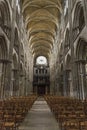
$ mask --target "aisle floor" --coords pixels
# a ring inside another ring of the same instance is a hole
[[[28,114],[25,119],[24,121],[19,128],[19,130],[59,130],[59,127],[57,122],[49,107],[44,99],[45,98],[39,97],[35,102],[32,107],[28,113]]]

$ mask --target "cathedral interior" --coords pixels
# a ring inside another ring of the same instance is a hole
[[[0,130],[63,130],[87,130],[87,0],[0,0]]]

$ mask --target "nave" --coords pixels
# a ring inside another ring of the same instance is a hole
[[[19,130],[60,130],[57,122],[54,116],[46,102],[43,97],[39,97],[34,103],[32,107],[28,113],[28,114],[23,122],[19,128]]]
[[[39,96],[39,97],[36,95],[28,95],[30,96],[20,97],[13,97],[3,100],[0,101],[0,130],[39,130],[87,130],[87,102],[86,98],[85,100],[76,99],[62,96],[49,95]]]
[[[24,130],[29,129],[52,129],[54,126],[53,130],[58,129],[61,130],[87,130],[87,0],[0,0],[0,130],[16,130],[20,129]],[[37,98],[41,96],[45,98]],[[43,123],[41,122],[43,118]],[[25,123],[27,119],[27,124]],[[57,128],[57,125],[60,126]],[[52,117],[53,119],[49,118]]]

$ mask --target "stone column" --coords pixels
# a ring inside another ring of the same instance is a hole
[[[72,76],[72,81],[73,93],[76,93],[76,87],[75,76],[76,74],[75,69],[76,65],[75,67],[75,62],[74,49],[73,39],[73,35],[71,34],[73,34],[72,23],[72,1],[70,0],[68,1],[69,5],[69,9],[68,7],[69,13],[68,11],[69,17],[70,31],[69,35],[70,41],[71,55],[71,76],[72,74],[71,78]],[[77,95],[76,94],[76,96],[77,96]]]
[[[14,34],[15,30],[15,26],[16,12],[16,0],[14,0],[13,3],[12,13],[12,17],[11,30],[11,40],[9,50],[9,58],[11,62],[9,62],[8,69],[8,80],[7,89],[9,92],[9,98],[11,95],[11,93],[10,93],[12,85],[12,76],[11,78],[12,74],[12,67],[13,53],[14,42],[15,32]]]

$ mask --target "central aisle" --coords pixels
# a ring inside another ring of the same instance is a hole
[[[31,109],[25,119],[21,126],[20,125],[19,130],[59,130],[58,124],[49,107],[44,99],[45,98],[41,98],[41,97],[37,99],[33,105]]]

